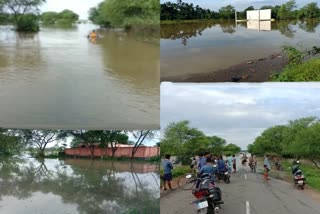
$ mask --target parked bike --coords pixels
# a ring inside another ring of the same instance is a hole
[[[228,173],[228,169],[221,171],[220,171],[216,169],[215,177],[217,181],[223,180],[226,183],[230,183],[230,176],[231,178],[229,171]],[[216,165],[213,165],[214,168],[216,168]]]
[[[306,179],[302,171],[300,170],[299,161],[296,161],[293,166],[292,168],[292,172],[294,185],[298,187],[298,188],[300,187],[303,191],[304,187],[305,183],[306,185]]]
[[[221,204],[225,204],[222,200],[222,196],[220,188],[215,186],[214,179],[213,175],[207,174],[205,174],[200,177],[196,178],[193,182],[197,183],[196,187],[197,188],[192,191],[192,193],[197,199],[198,200],[192,202],[195,206],[197,210],[197,213],[201,213],[207,210],[206,214],[212,214],[219,213],[219,212],[221,208]],[[190,175],[185,178],[191,178],[191,176]]]

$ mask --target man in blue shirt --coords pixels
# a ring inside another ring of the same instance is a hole
[[[171,191],[172,189],[171,184],[172,176],[172,172],[173,166],[170,160],[170,156],[171,157],[168,153],[165,157],[165,160],[163,162],[164,178],[164,190],[167,190],[167,183],[169,188]]]
[[[219,173],[227,171],[226,170],[225,161],[224,161],[222,156],[220,156],[218,162],[218,167]]]
[[[205,152],[203,156],[200,157],[199,162],[199,166],[198,167],[200,171],[202,167],[206,164],[206,160],[209,156],[210,153],[209,152]],[[202,155],[201,153],[199,156]]]

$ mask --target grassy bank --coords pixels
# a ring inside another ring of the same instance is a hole
[[[272,76],[272,80],[275,81],[282,81],[286,82],[286,81],[290,82],[299,81],[320,81],[320,60],[319,58],[315,58],[308,61],[295,65],[290,65],[286,66],[280,74],[275,76]]]
[[[314,166],[310,166],[301,164],[300,168],[303,172],[306,177],[307,181],[309,186],[319,191],[320,191],[320,169],[318,169]],[[283,161],[282,164],[283,167],[285,172],[291,175],[291,169],[288,168],[291,167],[291,162],[285,161]]]
[[[319,73],[320,65],[320,60],[319,58],[320,48],[315,46],[310,50],[301,51],[296,48],[292,46],[284,46],[283,51],[287,54],[289,62],[285,67],[280,73],[276,73],[271,75],[271,80],[276,81],[288,82],[301,81],[320,81],[320,71]]]
[[[318,169],[314,166],[301,163],[300,168],[303,172],[306,177],[309,186],[314,189],[318,191],[320,191],[320,169]],[[283,168],[284,174],[277,171],[272,170],[270,175],[278,179],[283,180],[290,182],[292,182],[292,175],[290,167],[292,166],[292,161],[287,160],[282,158],[281,163]],[[258,164],[263,167],[263,162],[264,158],[260,157],[258,159]]]

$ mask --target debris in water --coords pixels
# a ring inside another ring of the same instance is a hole
[[[232,82],[239,82],[241,79],[241,77],[232,77],[231,80],[232,78]]]
[[[245,63],[249,64],[253,64],[255,62],[251,61],[249,61]]]

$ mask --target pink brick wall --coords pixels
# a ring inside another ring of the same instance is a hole
[[[160,155],[160,148],[158,147],[139,147],[137,151],[136,152],[134,157],[143,158],[153,157],[156,156]],[[66,155],[75,156],[91,156],[91,148],[71,148],[69,149],[65,149],[64,151]],[[116,150],[115,155],[115,157],[131,157],[131,153],[133,148],[129,147],[120,147]],[[94,156],[98,157],[105,156],[112,156],[112,149],[110,148],[104,149],[106,148],[94,148]]]

